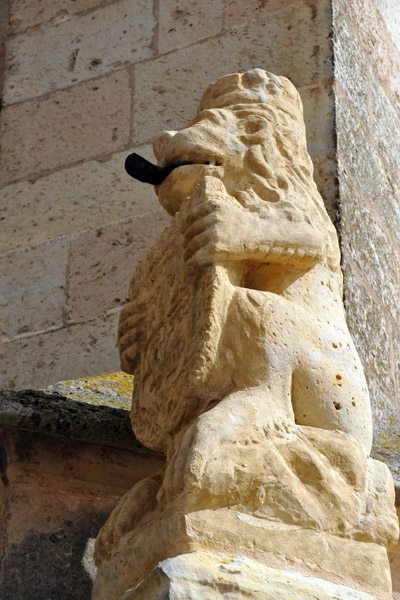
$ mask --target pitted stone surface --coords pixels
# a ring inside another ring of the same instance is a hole
[[[10,39],[7,54],[12,62],[12,67],[7,74],[4,102],[8,105],[40,96],[56,89],[60,89],[91,78],[113,71],[115,67],[149,58],[153,53],[151,45],[155,23],[151,3],[146,0],[121,0],[101,7],[84,15],[74,16],[53,25],[33,30],[24,35],[15,36]],[[38,62],[41,66],[40,71],[34,67]]]
[[[361,592],[343,585],[338,585],[316,577],[304,576],[300,574],[279,569],[272,569],[245,557],[231,558],[203,552],[197,552],[165,560],[160,563],[137,588],[122,595],[118,600],[146,600],[157,597],[174,600],[196,600],[203,598],[209,600],[217,600],[228,595],[235,598],[262,600],[378,600],[378,596]]]
[[[174,219],[139,266],[130,283],[129,302],[120,313],[119,346],[122,369],[136,376],[131,415],[134,433],[146,446],[167,453],[166,470],[141,482],[125,495],[97,537],[95,556],[98,569],[93,599],[140,598],[140,582],[162,558],[199,550],[218,553],[227,548],[237,556],[255,558],[266,566],[283,566],[316,572],[329,583],[341,582],[371,597],[390,600],[391,586],[387,548],[395,544],[398,534],[392,477],[386,465],[370,458],[373,427],[369,397],[362,366],[348,331],[342,300],[342,278],[337,236],[312,177],[312,161],[308,156],[300,96],[288,80],[257,68],[242,74],[231,74],[210,85],[201,99],[198,114],[180,131],[163,131],[154,141],[155,155],[161,167],[177,165],[156,189],[160,203]],[[216,589],[217,579],[211,568],[205,571]],[[150,593],[154,599],[161,590],[159,578],[157,590]]]
[[[13,249],[35,245],[63,236],[67,236],[102,227],[110,223],[140,216],[160,208],[154,192],[150,187],[129,179],[122,169],[126,156],[126,152],[116,154],[107,161],[90,160],[73,167],[60,170],[50,175],[38,178],[35,182],[25,181],[6,186],[0,192],[0,216],[8,225],[0,231],[0,252],[8,252]],[[151,146],[142,146],[134,149],[151,160],[153,156]],[[23,212],[24,219],[20,220]]]

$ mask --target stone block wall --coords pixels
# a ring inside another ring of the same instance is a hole
[[[194,115],[199,100],[208,83],[232,71],[261,67],[291,78],[303,97],[310,152],[314,161],[316,180],[331,212],[335,213],[335,172],[334,102],[332,87],[331,10],[330,0],[273,0],[266,2],[235,0],[56,0],[9,0],[9,21],[2,117],[0,266],[3,274],[1,307],[2,315],[1,386],[7,388],[41,387],[58,380],[119,369],[114,340],[118,309],[126,300],[128,280],[137,264],[168,221],[150,187],[133,181],[123,171],[124,158],[132,150],[152,159],[151,140],[160,129],[180,127]]]
[[[339,197],[339,228],[343,260],[345,304],[352,336],[359,350],[366,372],[376,423],[380,423],[380,431],[393,427],[397,432],[400,407],[399,369],[400,359],[400,304],[400,52],[400,13],[396,4],[387,0],[335,0],[333,4],[334,64]]]
[[[160,129],[180,127],[195,113],[199,99],[208,83],[229,72],[258,66],[289,77],[299,89],[303,100],[309,147],[315,166],[315,178],[340,235],[343,255],[345,300],[351,331],[364,363],[377,419],[391,425],[399,406],[399,368],[400,224],[399,193],[400,121],[400,26],[398,12],[390,0],[202,0],[145,0],[67,0],[47,1],[8,0],[2,3],[0,24],[9,21],[3,94],[0,210],[1,326],[1,388],[41,387],[58,380],[119,369],[114,340],[118,310],[126,299],[128,278],[168,221],[151,187],[132,181],[123,171],[125,155],[134,150],[152,159],[151,140]]]

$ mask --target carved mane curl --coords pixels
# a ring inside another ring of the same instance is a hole
[[[241,145],[244,155],[243,168],[240,176],[224,179],[228,193],[249,209],[263,201],[270,202],[288,202],[306,216],[312,213],[318,212],[321,228],[327,228],[329,235],[327,254],[327,260],[331,270],[338,270],[340,260],[336,234],[313,178],[313,165],[307,150],[306,134],[303,117],[303,108],[299,93],[287,78],[277,76],[261,69],[254,69],[245,73],[228,75],[208,87],[199,105],[199,115],[204,111],[211,109],[228,109],[236,116],[236,130],[231,132],[231,137],[236,139],[236,143]]]

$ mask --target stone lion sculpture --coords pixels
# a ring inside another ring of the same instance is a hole
[[[246,396],[256,395],[257,411],[265,410],[265,423],[291,422],[348,432],[361,441],[368,452],[372,444],[370,403],[362,368],[347,328],[342,302],[342,279],[337,236],[312,177],[312,164],[308,154],[299,95],[289,81],[257,70],[228,76],[209,87],[201,102],[198,115],[180,132],[162,132],[154,141],[154,152],[161,165],[188,163],[174,169],[157,190],[160,202],[175,220],[134,276],[130,291],[131,301],[121,314],[119,345],[123,370],[135,374],[137,383],[132,412],[134,430],[139,439],[150,448],[167,451],[167,442],[182,434],[182,427],[218,402],[234,402],[233,396],[246,389]]]
[[[372,437],[371,409],[363,370],[348,330],[342,300],[342,279],[337,236],[312,177],[313,167],[308,154],[299,93],[287,79],[256,69],[244,73],[229,75],[210,85],[202,98],[197,116],[182,130],[162,132],[154,141],[154,152],[161,167],[168,169],[168,176],[156,189],[161,204],[173,217],[172,222],[135,273],[130,286],[130,303],[120,312],[119,343],[122,369],[136,376],[132,408],[132,425],[137,438],[147,447],[167,453],[166,471],[139,483],[120,503],[98,538],[96,553],[98,565],[111,564],[114,551],[133,547],[146,527],[174,511],[224,510],[229,507],[276,522],[353,539],[362,538],[384,547],[396,537],[392,484],[386,467],[368,458]],[[364,516],[372,493],[374,500],[368,514],[380,514],[379,523]],[[370,488],[380,488],[379,498]],[[366,575],[359,566],[359,579]]]

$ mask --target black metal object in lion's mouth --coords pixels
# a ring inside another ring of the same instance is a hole
[[[126,172],[132,177],[142,182],[151,184],[152,185],[160,185],[165,180],[172,170],[184,164],[192,164],[190,163],[175,164],[164,167],[161,167],[150,162],[136,153],[132,153],[126,158],[125,167]]]

